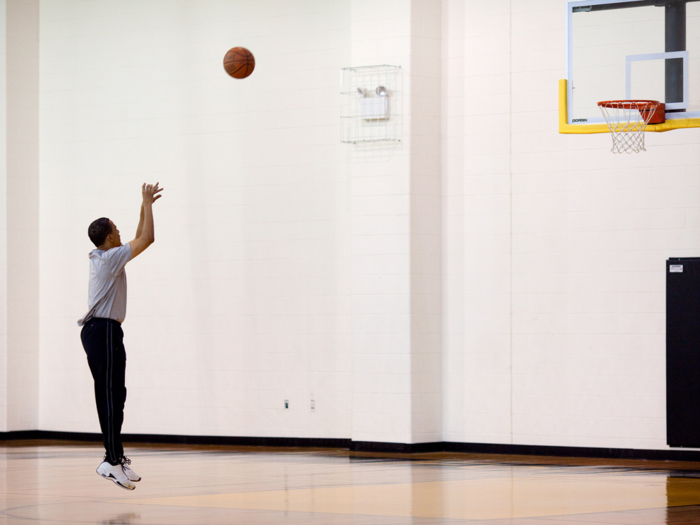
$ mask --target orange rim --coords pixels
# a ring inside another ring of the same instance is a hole
[[[635,108],[641,111],[657,107],[661,104],[659,101],[651,100],[611,100],[598,102],[598,107],[603,107],[617,109],[630,109]]]

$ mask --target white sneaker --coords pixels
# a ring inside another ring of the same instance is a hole
[[[131,460],[125,456],[120,459],[120,464],[124,473],[128,478],[130,482],[138,482],[141,480],[141,476],[137,474],[134,470],[130,468]]]
[[[135,486],[131,484],[129,479],[123,470],[121,464],[112,466],[108,461],[103,461],[96,470],[99,475],[114,482],[114,483],[123,488],[129,490],[134,490]]]

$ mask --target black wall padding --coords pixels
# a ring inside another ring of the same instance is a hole
[[[672,258],[666,261],[666,357],[667,421],[667,443],[674,447],[700,447],[700,258]]]

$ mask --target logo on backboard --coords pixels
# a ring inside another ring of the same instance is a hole
[[[572,123],[581,122],[586,122],[589,120],[585,118],[580,118],[578,119],[572,119]]]

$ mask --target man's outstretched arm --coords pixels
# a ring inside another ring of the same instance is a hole
[[[144,209],[143,202],[140,207],[140,217],[138,225],[134,239],[136,239],[140,237],[143,231],[144,213]]]
[[[132,257],[136,257],[154,242],[154,226],[152,204],[162,196],[158,194],[162,191],[158,183],[154,185],[143,184],[142,189],[142,198],[141,215],[136,238],[129,242],[132,253]]]

